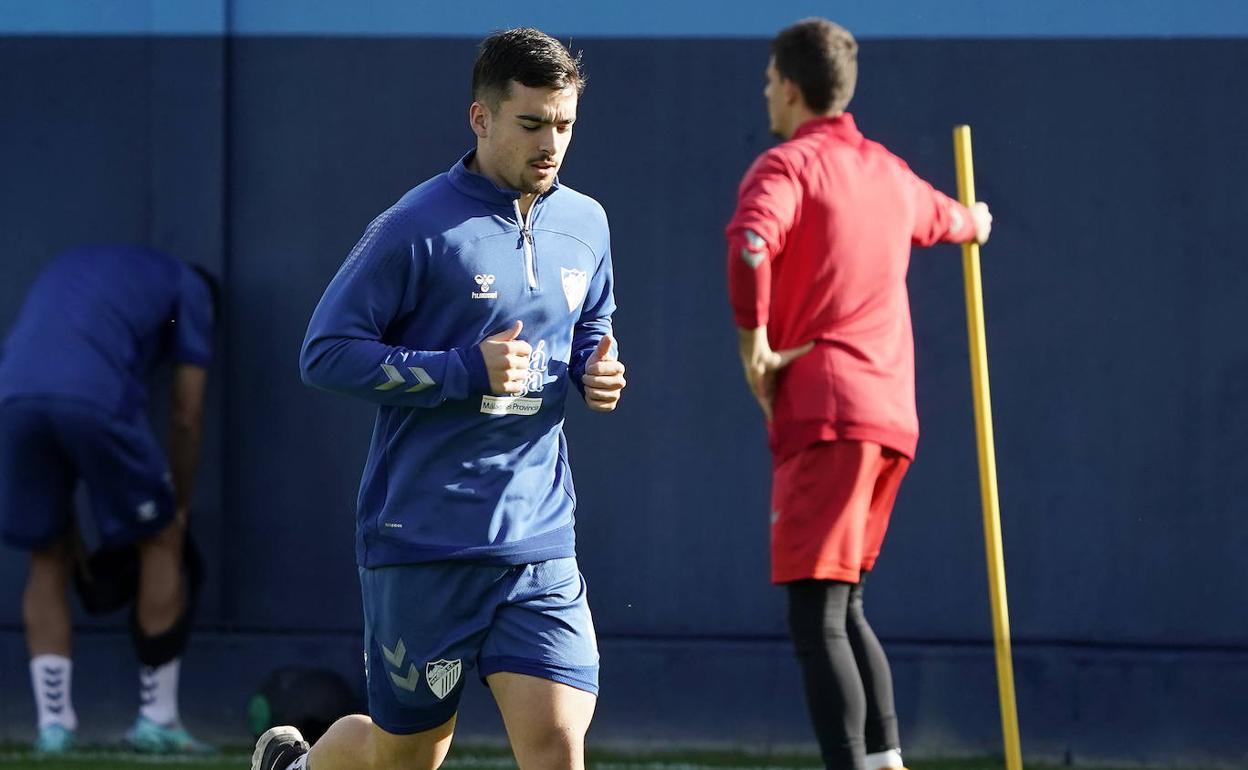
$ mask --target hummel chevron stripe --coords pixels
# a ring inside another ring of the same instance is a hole
[[[419,680],[419,671],[414,663],[410,665],[408,674],[405,678],[400,676],[394,672],[390,672],[390,676],[397,687],[414,692]]]
[[[402,664],[404,660],[406,651],[405,644],[401,638],[393,651],[382,645],[383,654],[386,660],[395,668],[401,668]]]
[[[409,383],[398,368],[391,364],[384,363],[380,365],[387,378],[386,382],[375,387],[377,391],[388,391]],[[416,383],[411,387],[406,389],[406,392],[413,393],[419,392],[433,386],[435,382],[425,369],[421,367],[408,367]]]

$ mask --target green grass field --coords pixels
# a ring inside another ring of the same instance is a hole
[[[244,770],[249,767],[250,754],[241,749],[209,758],[187,757],[160,758],[113,751],[84,751],[54,759],[37,758],[24,750],[0,750],[0,768],[27,768],[31,770],[147,770]],[[816,770],[822,766],[815,757],[802,755],[775,756],[723,753],[670,753],[650,752],[632,755],[612,752],[592,752],[589,758],[589,770]],[[449,770],[508,770],[516,766],[509,754],[501,750],[475,749],[453,750],[443,767]],[[1004,764],[999,758],[950,760],[921,760],[910,763],[911,770],[1003,770]],[[1064,766],[1026,763],[1026,770],[1067,770]],[[1096,770],[1114,770],[1099,765]]]

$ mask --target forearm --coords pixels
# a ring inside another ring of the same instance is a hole
[[[169,461],[176,509],[187,510],[190,506],[193,496],[195,476],[201,451],[202,423],[198,418],[175,417],[172,423],[169,438]]]
[[[382,405],[409,407],[434,407],[449,399],[463,399],[475,394],[490,392],[489,381],[479,349],[475,346],[442,351],[417,351],[388,345],[375,340],[326,337],[311,337],[304,346],[300,363],[304,384]]]

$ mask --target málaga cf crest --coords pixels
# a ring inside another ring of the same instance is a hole
[[[426,681],[431,690],[440,700],[445,698],[447,694],[451,692],[460,680],[462,672],[462,661],[458,659],[453,661],[441,660],[426,663]]]
[[[569,311],[575,310],[584,300],[587,288],[587,273],[583,270],[561,267],[562,285]]]

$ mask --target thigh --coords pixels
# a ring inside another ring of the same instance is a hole
[[[359,569],[365,618],[365,652],[369,713],[378,727],[391,735],[410,735],[427,731],[447,723],[456,713],[465,677],[474,667],[495,612],[509,568],[450,562]]]
[[[858,580],[863,558],[865,533],[876,476],[880,447],[869,442],[851,441],[834,441],[815,444],[792,457],[776,469],[773,476],[771,544],[773,582],[782,583],[804,579],[830,580],[854,583]]]
[[[599,658],[595,632],[587,598],[587,586],[573,557],[541,562],[524,566],[511,582],[506,597],[498,609],[481,652],[481,675],[485,677],[498,672],[516,673],[556,682],[593,694],[597,694]]]
[[[0,528],[5,542],[12,546],[29,550],[43,548],[58,540],[71,526],[73,508],[73,494],[77,473],[71,460],[58,446],[49,415],[34,402],[10,401],[0,404]]]
[[[92,514],[103,546],[119,546],[145,539],[163,530],[174,517],[174,500],[167,460],[145,417],[141,415],[122,418],[95,409],[63,410],[56,418],[58,437],[63,447],[72,455],[87,489]]]
[[[584,765],[584,737],[592,719],[596,703],[596,694],[550,679],[503,671],[488,675],[487,682],[502,715],[507,733],[520,770],[532,770],[550,767],[577,770]]]

